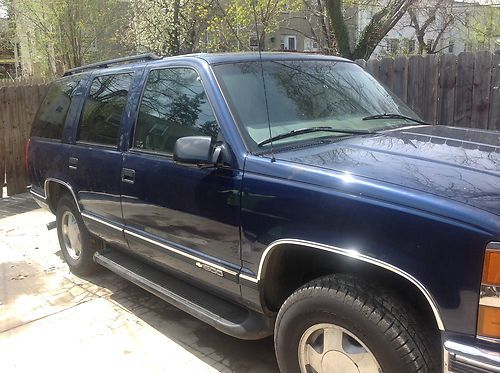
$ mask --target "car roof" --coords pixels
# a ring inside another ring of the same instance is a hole
[[[313,60],[353,62],[347,59],[335,56],[309,53],[285,52],[263,52],[259,54],[258,52],[235,52],[231,53],[195,53],[161,58],[157,57],[138,61],[133,59],[137,57],[130,57],[131,62],[126,62],[126,58],[117,59],[118,63],[110,61],[108,67],[106,61],[99,62],[69,70],[64,74],[64,77],[90,73],[105,74],[111,73],[115,71],[139,66],[156,65],[160,65],[165,62],[179,60],[179,61],[202,60],[211,65],[242,62],[258,61],[262,58],[263,61],[284,60]]]

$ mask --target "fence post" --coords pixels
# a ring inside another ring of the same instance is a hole
[[[7,125],[7,112],[5,109],[7,100],[6,93],[6,88],[0,86],[0,108],[4,108],[0,112],[0,198],[4,197],[3,196],[3,188],[5,183],[6,167],[6,149],[4,140],[5,132]]]

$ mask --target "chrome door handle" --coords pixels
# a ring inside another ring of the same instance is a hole
[[[135,180],[135,170],[126,168],[122,168],[121,177],[122,182],[128,183],[130,184],[134,184]]]
[[[69,169],[73,170],[77,170],[78,160],[78,158],[73,157],[69,157]]]

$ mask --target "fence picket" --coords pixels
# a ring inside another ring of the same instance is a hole
[[[380,62],[378,80],[382,83],[392,91],[393,90],[394,66],[394,60],[391,58],[383,58]]]
[[[439,80],[438,95],[439,99],[438,104],[438,124],[451,125],[453,124],[455,88],[456,78],[456,57],[452,54],[448,53],[441,56],[439,63]]]
[[[435,124],[437,121],[438,93],[439,61],[436,55],[433,54],[425,56],[423,63],[423,73],[421,96],[422,94],[422,118],[427,122]]]
[[[399,98],[405,102],[407,101],[408,77],[408,57],[400,56],[395,59],[394,64],[393,90],[393,91]]]
[[[410,56],[408,63],[408,90],[407,103],[419,116],[423,117],[424,111],[424,102],[422,92],[423,87],[424,83],[424,60],[422,56]]]
[[[488,127],[489,103],[492,61],[492,53],[484,51],[482,52],[478,52],[475,56],[474,78],[473,91],[473,99],[471,119],[471,123],[472,127],[485,129]]]
[[[458,55],[457,64],[457,73],[455,89],[454,119],[453,121],[454,125],[465,127],[470,127],[472,109],[473,87],[474,65],[474,53],[468,52],[463,52]]]

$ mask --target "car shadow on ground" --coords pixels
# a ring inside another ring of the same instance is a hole
[[[175,341],[192,354],[218,370],[247,373],[245,372],[279,372],[275,357],[272,337],[256,341],[249,341],[237,339],[227,335],[204,323],[153,295],[132,283],[107,270],[103,269],[99,274],[84,278],[89,282],[112,292],[110,298],[118,304],[160,332],[168,338]]]

